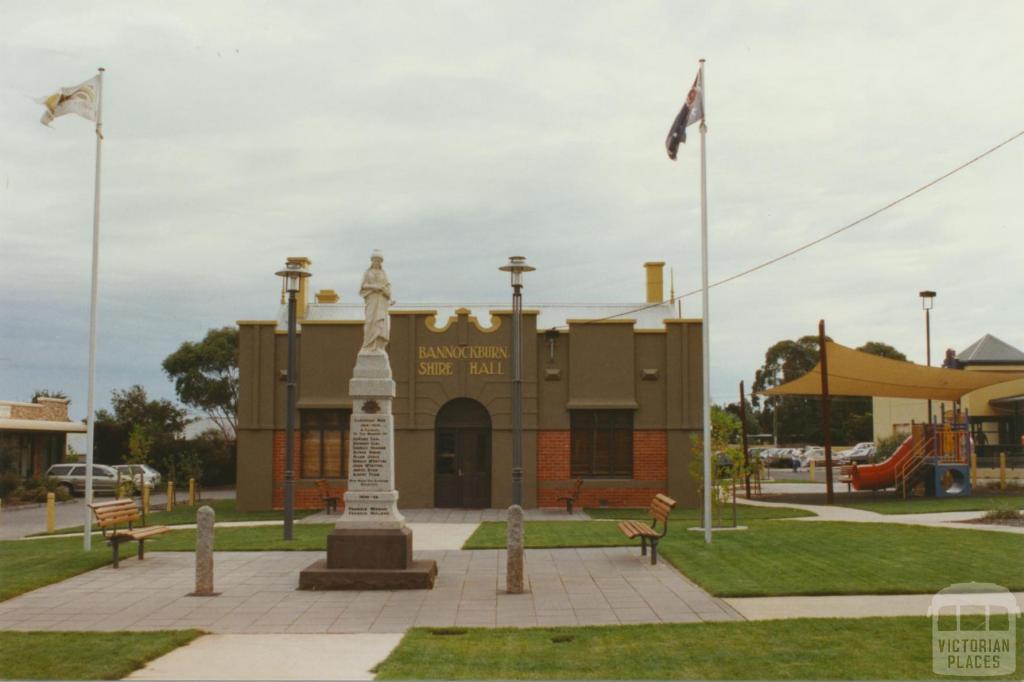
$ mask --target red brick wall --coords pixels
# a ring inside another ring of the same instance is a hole
[[[538,431],[537,436],[537,481],[562,481],[565,485],[554,488],[538,488],[538,505],[542,507],[559,507],[558,497],[571,494],[572,483],[570,466],[571,448],[570,431]],[[634,457],[634,480],[660,482],[667,480],[667,433],[663,431],[644,431],[636,430],[633,437]],[[668,492],[661,484],[638,488],[621,488],[601,486],[601,479],[589,479],[584,482],[578,506],[597,507],[605,500],[610,507],[647,507],[655,494]],[[283,490],[286,435],[284,431],[277,431],[274,436],[273,457],[273,474],[274,478],[273,505],[275,509],[283,509]],[[318,489],[304,486],[305,480],[295,479],[295,508],[300,509],[316,509],[322,506]],[[295,472],[299,471],[300,434],[295,433]],[[344,493],[345,487],[331,487],[340,496]],[[344,506],[339,499],[339,509]]]
[[[666,481],[668,476],[667,465],[668,441],[666,431],[634,431],[633,440],[634,472],[634,480],[647,480]]]
[[[539,431],[537,435],[537,453],[538,481],[562,481],[565,485],[553,488],[538,487],[538,507],[559,507],[558,497],[571,495],[572,489],[570,461],[571,455],[571,433],[567,431]],[[633,443],[634,453],[634,480],[664,482],[667,478],[667,433],[663,431],[634,431]],[[585,479],[577,506],[598,508],[603,500],[611,507],[647,507],[655,494],[667,492],[662,485],[638,488],[622,488],[601,486],[601,479]]]
[[[297,430],[294,435],[293,470],[296,477],[294,487],[294,505],[296,509],[319,509],[323,507],[319,491],[316,487],[311,485],[313,481],[298,478],[300,462],[301,435]],[[273,445],[273,509],[282,509],[284,505],[284,484],[286,431],[275,431]],[[342,496],[345,491],[345,486],[332,486],[331,490],[339,496],[338,505],[339,512],[343,509],[344,505]]]

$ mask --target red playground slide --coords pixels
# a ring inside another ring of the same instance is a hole
[[[908,437],[895,451],[889,458],[876,464],[864,465],[855,465],[851,472],[851,480],[854,490],[876,490],[894,486],[896,469],[903,462],[909,459],[912,451],[913,437]]]

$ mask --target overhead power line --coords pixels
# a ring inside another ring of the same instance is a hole
[[[873,211],[822,236],[737,273],[711,283],[708,288],[714,288],[741,278],[765,268],[797,254],[855,227],[915,196],[934,186],[993,153],[1024,135],[1024,130],[1022,130],[942,175],[926,183]],[[625,316],[701,293],[702,288],[696,288],[664,301],[650,304],[586,322],[594,323]]]

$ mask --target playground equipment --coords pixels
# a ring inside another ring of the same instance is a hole
[[[939,424],[913,423],[911,434],[888,459],[873,465],[853,465],[850,470],[850,482],[855,490],[876,490],[894,487],[903,497],[910,497],[916,489],[922,490],[926,496],[966,496],[971,494],[970,464],[973,445],[969,429],[969,421],[965,412],[961,421],[957,414]]]

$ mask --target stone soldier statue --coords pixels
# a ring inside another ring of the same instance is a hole
[[[365,313],[363,351],[384,352],[389,339],[390,327],[389,309],[391,302],[391,287],[386,274],[382,267],[383,257],[379,250],[374,250],[371,256],[371,265],[365,272],[361,283],[360,294],[365,300]]]

